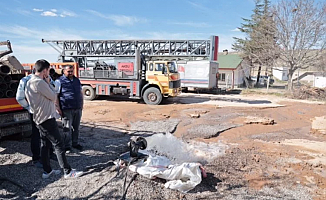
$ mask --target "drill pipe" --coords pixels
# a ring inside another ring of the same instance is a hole
[[[10,73],[11,70],[9,66],[5,65],[1,65],[0,68],[0,73],[5,74],[5,75],[9,73]]]
[[[12,79],[13,78],[9,75],[7,75],[3,77],[4,81],[4,82],[9,83]]]
[[[6,91],[8,87],[9,86],[5,83],[1,83],[0,86],[0,90],[2,91]]]
[[[16,90],[18,86],[18,83],[16,82],[10,82],[9,87],[11,90]]]
[[[4,95],[8,98],[10,98],[15,96],[15,92],[11,90],[7,90],[6,93],[6,95]]]

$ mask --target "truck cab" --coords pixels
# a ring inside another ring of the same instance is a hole
[[[179,75],[176,64],[174,61],[148,61],[147,65],[146,76],[146,80],[150,85],[157,86],[162,92],[163,97],[170,97],[168,96],[174,97],[181,93],[181,87],[180,89],[181,84]]]

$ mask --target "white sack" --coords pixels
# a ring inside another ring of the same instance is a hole
[[[202,179],[200,167],[200,163],[187,163],[172,165],[170,165],[170,160],[163,156],[149,155],[146,161],[142,160],[129,166],[130,170],[151,179],[156,177],[166,179],[165,187],[168,188],[177,190],[185,193],[192,189],[201,182]]]

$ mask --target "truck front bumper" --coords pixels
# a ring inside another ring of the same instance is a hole
[[[169,93],[163,96],[169,96],[173,97],[177,96],[181,94],[181,88],[175,88],[173,89],[169,89]]]

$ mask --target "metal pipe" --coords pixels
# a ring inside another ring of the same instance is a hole
[[[9,88],[12,90],[16,90],[18,85],[18,83],[16,82],[12,82],[9,84]]]
[[[10,90],[8,90],[7,89],[6,94],[5,96],[8,98],[14,97],[15,95],[14,91]]]
[[[0,73],[5,74],[5,75],[9,73],[10,73],[11,70],[9,66],[5,65],[1,65],[0,68]]]
[[[4,97],[4,93],[0,90],[0,98],[3,98]]]
[[[3,83],[4,82],[4,78],[0,75],[0,83]]]
[[[6,83],[1,83],[0,86],[0,90],[4,91],[7,90],[8,87]]]
[[[4,77],[4,82],[9,83],[12,79],[12,77],[8,75],[7,75],[5,76]]]

